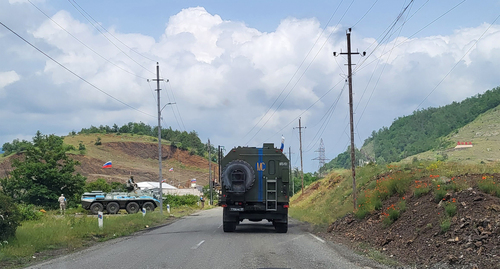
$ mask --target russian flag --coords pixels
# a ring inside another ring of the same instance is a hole
[[[283,152],[284,146],[284,142],[285,138],[282,136],[281,140],[281,144],[280,148],[281,152]]]
[[[106,162],[102,167],[103,168],[111,168],[112,166],[112,162],[110,161]]]
[[[173,172],[174,170],[175,169],[171,168],[170,167],[169,172]]]

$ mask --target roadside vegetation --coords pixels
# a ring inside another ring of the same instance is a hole
[[[387,226],[393,223],[406,208],[406,199],[410,196],[419,197],[431,192],[437,205],[448,193],[476,187],[485,192],[500,197],[500,184],[494,180],[491,174],[500,173],[500,167],[497,163],[473,165],[465,165],[456,163],[437,161],[417,161],[412,163],[385,165],[372,164],[357,168],[356,184],[357,188],[357,209],[353,207],[352,185],[351,170],[337,170],[332,172],[326,177],[311,184],[305,191],[303,195],[299,192],[291,198],[290,215],[295,218],[321,226],[326,226],[350,212],[354,213],[357,217],[362,219],[369,214],[380,212],[383,218],[383,223]],[[464,180],[461,175],[472,174],[480,175],[481,180],[476,182]],[[453,202],[445,207],[447,216],[452,217],[454,213]],[[382,204],[389,199],[396,202],[384,208]],[[442,229],[447,229],[445,223]]]
[[[42,214],[38,208],[31,208],[33,214],[39,215],[35,219],[23,221],[21,226],[17,227],[16,236],[1,241],[0,252],[0,268],[7,268],[21,267],[33,262],[37,262],[50,257],[56,254],[67,253],[89,246],[95,243],[129,235],[141,230],[172,222],[177,218],[190,214],[199,209],[195,206],[180,205],[171,207],[170,215],[165,208],[162,216],[158,209],[145,215],[139,214],[128,214],[104,215],[102,230],[98,226],[97,216],[88,216],[81,208],[69,209],[63,217],[58,210],[46,211]]]

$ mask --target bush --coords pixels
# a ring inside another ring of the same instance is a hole
[[[86,192],[97,191],[110,192],[112,188],[112,186],[107,183],[104,178],[99,178],[95,181],[86,183],[84,189]]]
[[[481,180],[477,183],[479,189],[484,192],[490,194],[500,197],[500,188],[499,184],[496,184],[496,183],[491,176],[483,176]]]
[[[196,205],[199,200],[199,197],[194,195],[185,195],[181,196],[168,194],[162,198],[164,199],[163,204],[165,205],[169,204],[172,207],[182,206],[183,205],[192,206]]]
[[[455,203],[448,203],[444,206],[446,214],[446,215],[450,217],[452,217],[456,214],[457,208]]]
[[[6,240],[11,237],[15,236],[16,229],[20,225],[21,217],[19,210],[10,197],[7,196],[0,192],[0,240]]]
[[[43,214],[43,213],[39,211],[39,209],[35,206],[31,204],[19,204],[18,207],[21,216],[21,220],[23,221],[28,220],[36,220],[40,219]]]
[[[444,218],[446,219],[443,219],[440,223],[441,232],[444,233],[450,229],[451,224],[451,220],[448,218]]]

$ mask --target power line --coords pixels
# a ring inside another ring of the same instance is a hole
[[[27,1],[32,5],[38,10],[55,24],[80,43],[81,44],[104,60],[118,68],[130,74],[143,79],[147,79],[146,78],[138,75],[127,70],[112,62],[108,59],[104,57],[93,49],[80,40],[75,36],[68,31],[54,20],[38,7],[30,0]]]
[[[313,45],[309,51],[306,55],[301,63],[297,68],[297,69],[283,89],[275,100],[271,105],[267,111],[243,138],[243,139],[252,132],[255,128],[266,116],[279,99],[285,90],[290,84],[293,79],[297,74],[304,63],[314,48],[336,13],[343,1],[342,0],[332,15]],[[301,79],[305,74],[316,58],[319,54],[334,31],[332,31],[311,61],[302,74],[297,80],[288,93],[272,114],[256,133],[252,136],[246,144],[248,144],[262,129],[273,116],[290,94]],[[339,22],[343,19],[347,12],[353,4],[354,0],[353,0],[347,9],[342,16]]]
[[[153,117],[155,117],[155,116],[140,110],[120,100],[108,93],[93,84],[77,74],[59,62],[25,39],[18,34],[7,26],[4,23],[0,22],[1,25],[14,34],[26,43],[35,49],[54,62],[60,66],[64,69],[80,79],[85,82],[89,85],[94,88],[113,99],[121,103],[126,106],[146,115]]]
[[[97,27],[94,25],[100,25],[97,21],[93,19],[90,15],[73,0],[73,1],[79,8],[76,7],[71,1],[72,0],[68,0],[68,1],[94,28],[100,33],[112,44],[119,50],[127,57],[145,70],[153,74],[155,74],[155,73],[145,67],[128,55],[126,52],[121,49],[112,41]],[[95,24],[91,21],[87,17],[86,15],[82,13],[82,11],[85,13],[95,22]],[[109,33],[105,28],[101,26],[105,31]],[[118,40],[116,37],[114,38]],[[80,9],[82,10],[81,12]]]

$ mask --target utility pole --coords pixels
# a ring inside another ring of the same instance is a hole
[[[340,55],[348,55],[348,73],[349,95],[350,122],[350,136],[351,144],[350,148],[351,164],[352,175],[353,185],[353,200],[354,210],[358,209],[357,208],[356,187],[355,161],[355,156],[354,135],[353,112],[353,104],[352,81],[352,71],[351,54],[361,54],[358,52],[351,52],[351,46],[350,37],[351,29],[350,27],[346,33],[347,37],[347,45],[348,53],[340,53]],[[333,56],[337,56],[337,52],[333,52]],[[362,52],[362,56],[366,56],[366,52]]]
[[[292,164],[291,153],[291,146],[289,146],[289,172],[290,170],[289,175],[289,177],[292,181],[292,197],[294,193],[294,181],[293,176],[291,162]]]
[[[211,176],[212,172],[211,167],[211,152],[210,139],[208,139],[208,149],[209,167],[209,181],[210,199],[210,205],[213,205],[213,193],[212,195],[213,186]]]
[[[299,125],[298,130],[299,128],[299,133],[300,149],[300,155],[301,169],[301,173],[302,189],[302,193],[300,194],[303,194],[304,190],[304,182],[303,165],[302,148],[301,130],[303,128],[307,128],[301,126],[301,118],[299,118]]]
[[[163,214],[163,209],[162,204],[163,206],[162,189],[162,155],[161,134],[161,119],[160,98],[160,81],[164,80],[159,78],[159,64],[157,61],[157,78],[152,80],[157,82],[157,98],[158,120],[158,141],[159,163],[159,177],[160,199],[160,214]]]

